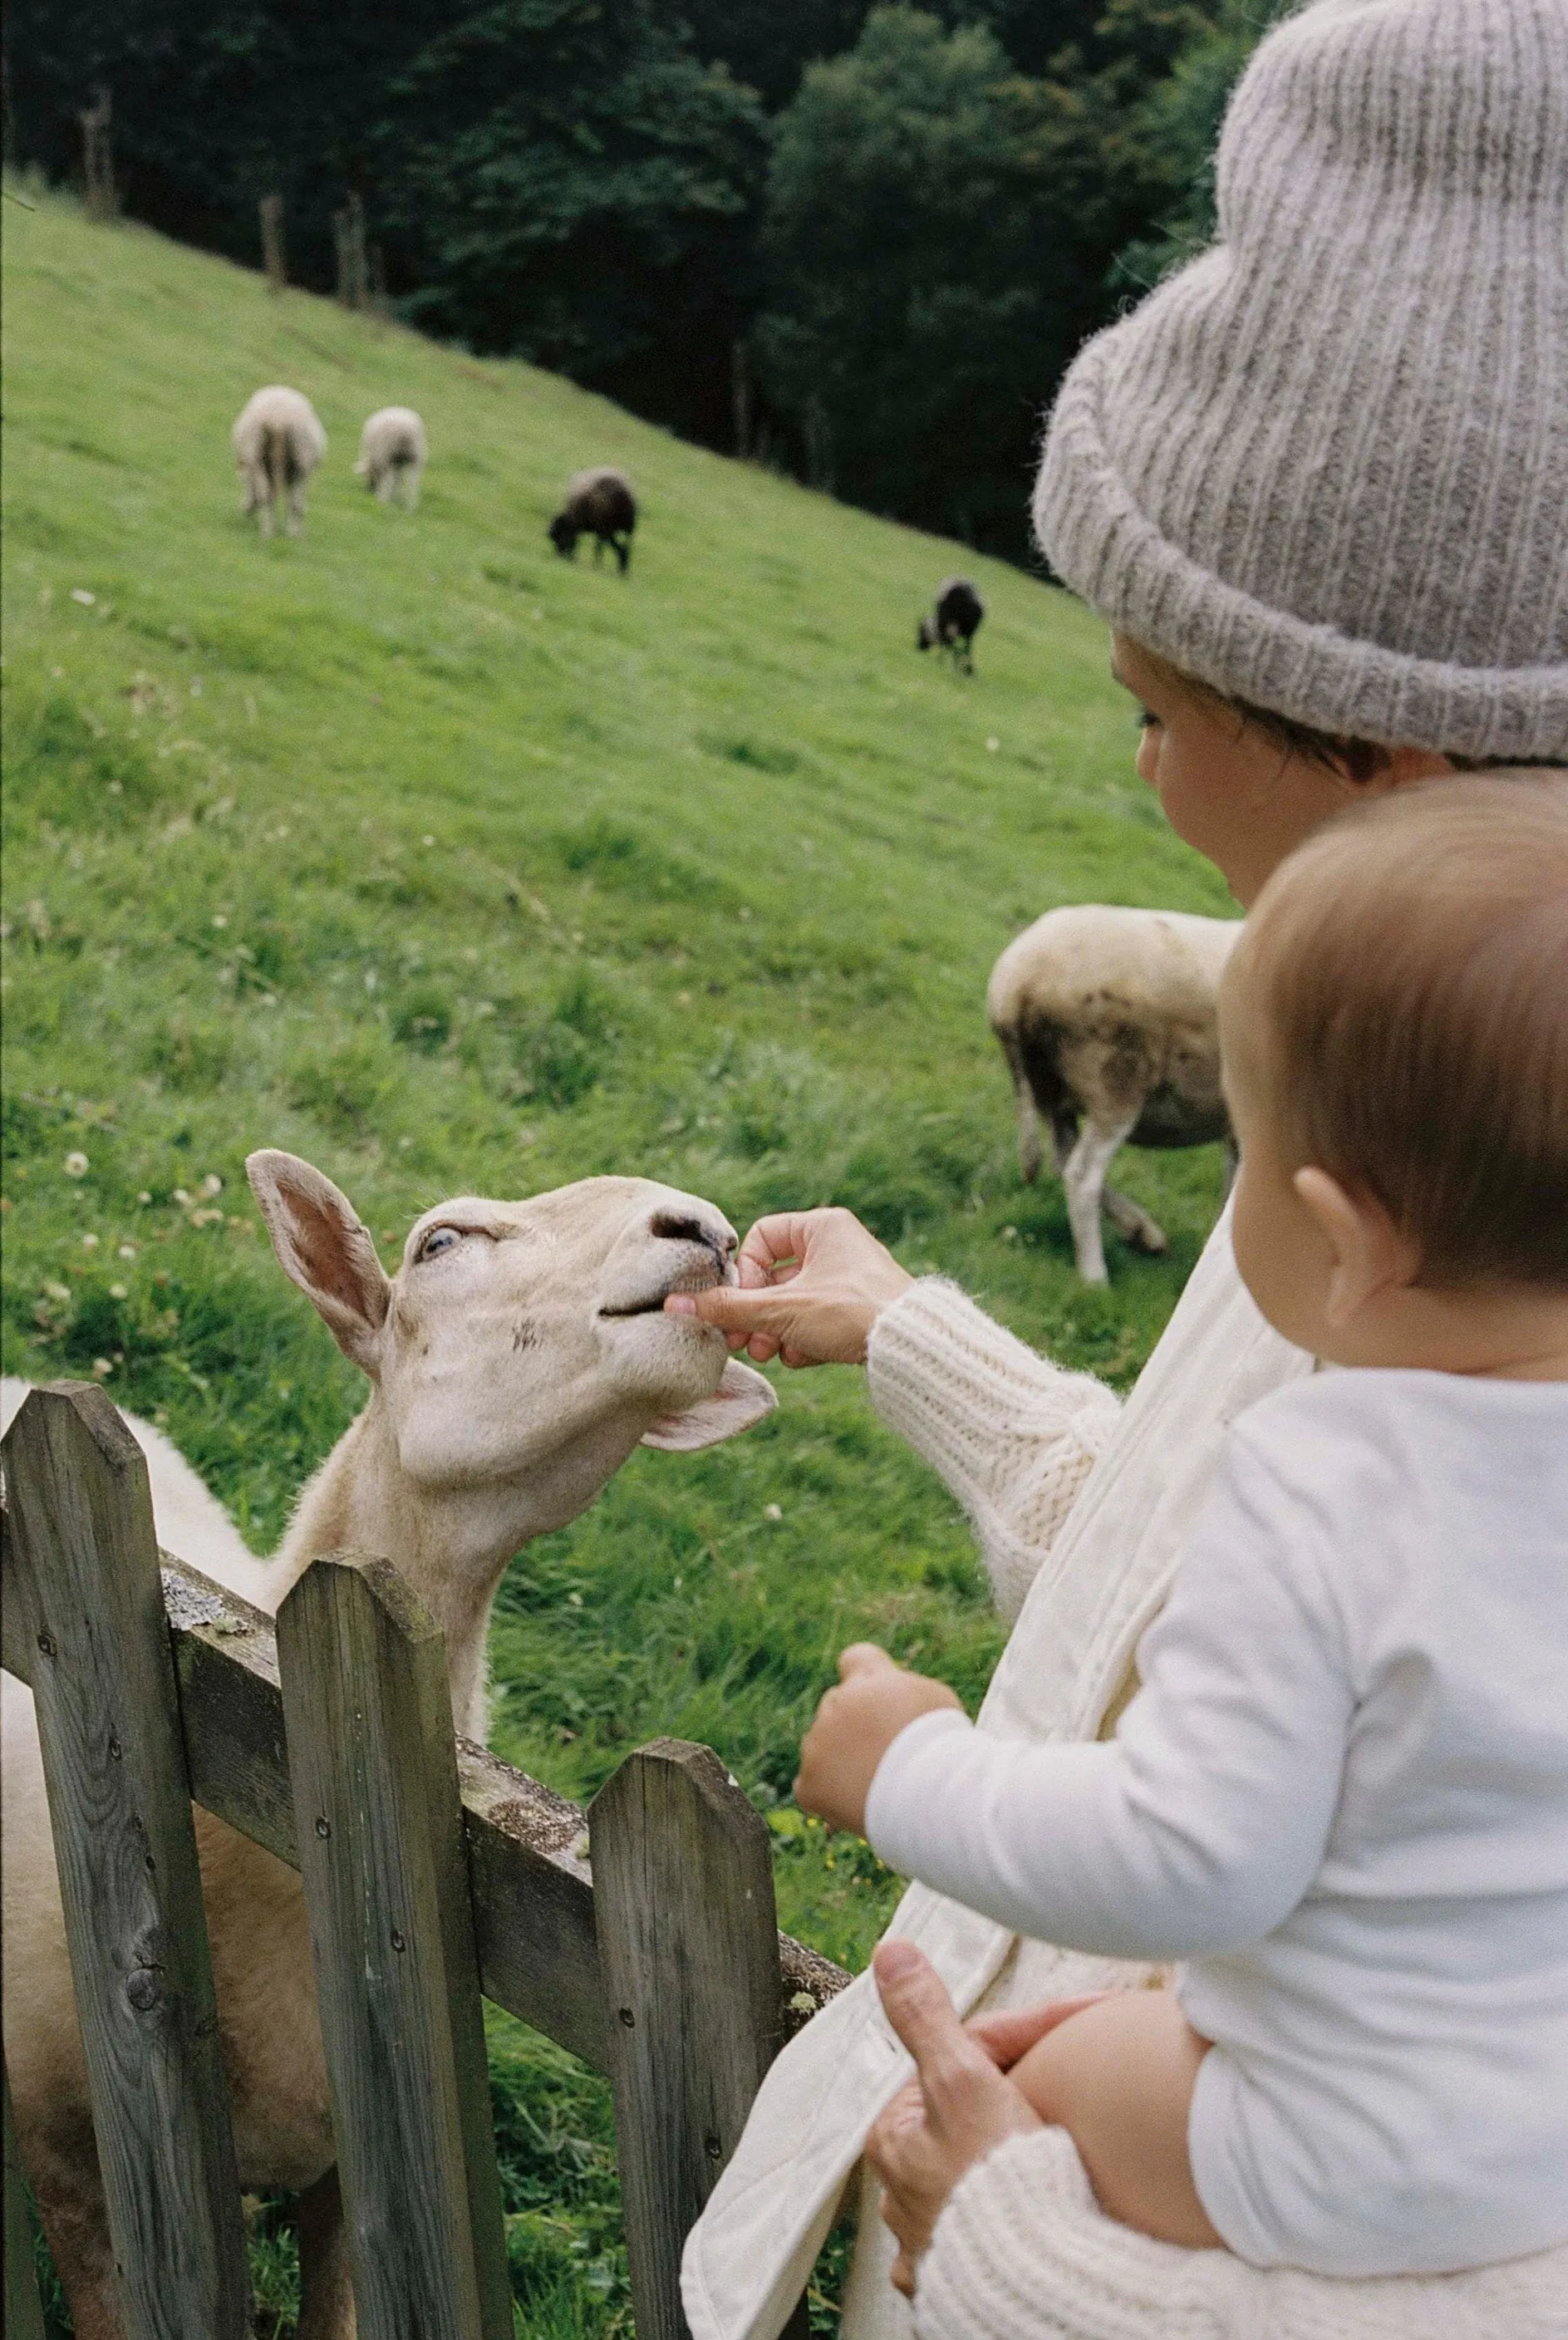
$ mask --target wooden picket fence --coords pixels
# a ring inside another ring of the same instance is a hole
[[[512,2340],[514,2327],[484,2055],[481,1992],[611,2077],[634,2312],[640,2340],[685,2340],[677,2276],[682,2242],[735,2145],[765,2068],[785,2038],[849,1980],[839,1968],[778,1931],[767,1826],[711,1750],[667,1738],[632,1753],[584,1811],[452,1732],[442,1634],[387,1558],[342,1553],[314,1562],[272,1620],[156,1547],[144,1458],[102,1389],[66,1382],[29,1394],[5,1439],[3,1666],[33,1686],[104,2186],[130,2340],[243,2340],[250,2311],[244,2236],[191,1809],[194,1800],[301,1871],[307,1903],[361,2340]],[[41,2331],[13,2143],[6,2092],[6,2332]]]

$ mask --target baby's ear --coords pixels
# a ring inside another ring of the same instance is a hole
[[[381,1337],[392,1290],[369,1233],[341,1190],[313,1165],[283,1151],[265,1149],[251,1154],[246,1162],[247,1175],[283,1271],[307,1294],[345,1354],[374,1379],[379,1367]]]
[[[641,1444],[666,1451],[696,1452],[741,1433],[774,1410],[778,1400],[772,1385],[763,1375],[732,1359],[727,1362],[718,1389],[712,1396],[680,1412],[661,1416],[643,1436]]]
[[[1410,1285],[1420,1270],[1420,1248],[1398,1228],[1384,1204],[1369,1191],[1348,1188],[1321,1167],[1308,1165],[1293,1173],[1294,1189],[1326,1243],[1331,1263],[1324,1317],[1333,1331],[1345,1330],[1374,1298]]]

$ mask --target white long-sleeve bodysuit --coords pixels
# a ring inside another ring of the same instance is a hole
[[[1143,1687],[1107,1743],[1027,1745],[933,1714],[901,1733],[877,1770],[867,1817],[874,1849],[901,1871],[1027,1935],[1113,1956],[1185,1958],[1177,1988],[1189,2020],[1215,2047],[1201,2067],[1188,2132],[1195,2181],[1213,2224],[1243,2259],[1344,2276],[1437,2272],[1505,2259],[1568,2241],[1568,1385],[1351,1371],[1305,1379],[1261,1401],[1237,1423],[1167,1603],[1138,1650]]]

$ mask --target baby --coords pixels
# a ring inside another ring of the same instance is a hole
[[[1264,887],[1226,975],[1220,1006],[1226,1090],[1242,1152],[1232,1225],[1237,1267],[1268,1322],[1329,1366],[1241,1415],[1160,1617],[1139,1645],[1141,1687],[1108,1742],[1024,1746],[971,1729],[951,1692],[865,1647],[849,1651],[803,1747],[798,1800],[868,1839],[888,1863],[1028,1936],[1115,1957],[1179,1960],[1174,1990],[1118,1992],[1067,2015],[1009,2074],[1039,2117],[1070,2130],[1104,2208],[1151,2236],[1338,2276],[1418,2274],[1478,2266],[1568,2241],[1568,778],[1474,777],[1401,788],[1323,828]]]

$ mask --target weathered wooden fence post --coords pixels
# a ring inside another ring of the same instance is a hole
[[[513,2330],[443,1637],[417,1598],[387,1561],[343,1555],[316,1561],[287,1596],[276,1621],[291,1778],[362,2340],[511,2340]]]
[[[250,2325],[245,2246],[177,1700],[144,1458],[105,1394],[94,1384],[61,1383],[30,1393],[4,1441],[11,1530],[7,1557],[7,1633],[17,1624],[32,1651],[31,1678],[98,2151],[125,2321],[132,2340],[242,2340]]]
[[[98,88],[92,105],[79,115],[84,143],[84,209],[88,218],[99,223],[114,218],[117,206],[111,140],[112,98],[106,87]]]
[[[43,2318],[35,2276],[31,2228],[16,2143],[7,2076],[4,2083],[4,2150],[5,2170],[4,2240],[4,2330],[6,2340],[44,2340]]]
[[[285,252],[283,238],[283,198],[281,193],[273,192],[259,198],[259,213],[265,277],[269,292],[279,293],[285,290],[287,283]]]
[[[599,1956],[610,2015],[610,2057],[638,2340],[687,2340],[678,2284],[681,2246],[733,2148],[778,2041],[782,1997],[769,1839],[765,1823],[710,1748],[666,1738],[641,1749],[622,1764],[589,1807]]]
[[[367,262],[366,227],[362,198],[357,190],[350,190],[343,208],[332,215],[337,263],[337,301],[352,311],[363,311],[368,305],[369,278]]]

